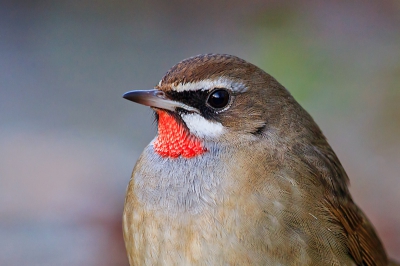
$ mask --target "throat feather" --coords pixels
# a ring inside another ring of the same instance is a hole
[[[201,141],[196,137],[190,134],[187,129],[185,129],[183,125],[177,122],[175,118],[165,111],[158,110],[158,136],[153,145],[154,149],[160,156],[165,157],[177,158],[177,157],[181,156],[185,158],[191,158],[203,154],[206,150],[202,145]]]

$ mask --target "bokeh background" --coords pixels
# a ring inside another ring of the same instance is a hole
[[[171,66],[185,58],[202,53],[227,53],[239,56],[259,66],[278,79],[312,115],[321,127],[349,174],[353,196],[375,225],[391,257],[400,259],[400,2],[395,0],[347,1],[316,1],[262,0],[201,1],[73,0],[45,1],[1,0],[0,6],[0,265],[127,265],[121,230],[121,220],[125,189],[135,162],[144,147],[157,134],[150,109],[122,99],[122,93],[134,89],[151,89]]]

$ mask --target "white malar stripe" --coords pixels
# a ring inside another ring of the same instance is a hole
[[[245,85],[239,82],[235,82],[227,78],[221,78],[217,79],[213,79],[215,80],[207,79],[196,82],[181,83],[175,86],[172,86],[172,90],[177,91],[175,92],[192,91],[196,91],[200,90],[204,91],[211,90],[215,88],[225,88],[231,90],[235,92],[243,92],[247,89]]]
[[[212,122],[205,119],[205,118],[198,114],[194,113],[189,113],[191,114],[182,114],[182,118],[186,124],[192,134],[200,138],[210,139],[211,138],[216,138],[223,134],[224,130],[224,128],[222,124],[218,122]]]

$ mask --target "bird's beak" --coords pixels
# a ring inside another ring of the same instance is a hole
[[[179,102],[168,99],[163,91],[158,90],[138,90],[126,92],[123,96],[123,98],[141,104],[148,106],[172,111],[176,111],[177,107],[191,112],[200,113],[197,109]]]

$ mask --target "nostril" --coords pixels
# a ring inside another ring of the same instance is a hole
[[[162,91],[157,91],[155,94],[155,96],[161,98],[165,99],[166,97],[165,93]]]

